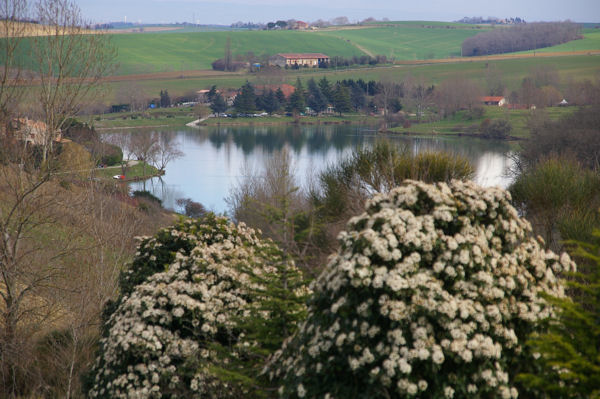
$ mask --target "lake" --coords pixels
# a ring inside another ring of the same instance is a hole
[[[476,170],[475,181],[486,186],[498,185],[506,188],[511,181],[506,175],[507,168],[512,164],[510,158],[511,150],[509,144],[505,142],[466,137],[438,137],[384,136],[376,134],[376,126],[350,125],[322,125],[292,126],[282,126],[204,127],[197,129],[188,128],[166,129],[141,129],[120,133],[107,133],[103,135],[126,134],[146,134],[158,131],[179,148],[185,155],[168,163],[165,176],[131,184],[133,190],[145,189],[162,199],[165,207],[176,210],[175,200],[181,198],[188,198],[201,203],[208,209],[218,212],[227,211],[227,205],[224,199],[243,176],[259,172],[265,161],[277,151],[287,147],[292,156],[298,184],[303,186],[310,176],[315,176],[328,165],[348,156],[356,148],[372,146],[376,140],[387,139],[414,152],[429,150],[443,150],[463,155],[471,161]]]

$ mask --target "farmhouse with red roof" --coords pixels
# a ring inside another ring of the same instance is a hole
[[[503,106],[508,103],[507,102],[504,96],[486,96],[481,98],[481,102],[482,102],[486,105],[490,105]]]

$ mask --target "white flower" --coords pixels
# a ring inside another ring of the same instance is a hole
[[[305,396],[306,392],[305,388],[304,388],[303,384],[300,383],[297,388],[298,395],[301,399],[302,398]]]
[[[454,396],[455,390],[451,387],[448,386],[444,388],[444,396],[447,398],[453,398]]]

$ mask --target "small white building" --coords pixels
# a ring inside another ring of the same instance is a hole
[[[282,68],[286,66],[291,67],[296,66],[303,66],[316,67],[321,64],[329,62],[329,58],[327,55],[320,53],[280,53],[269,58],[269,65],[274,65],[282,67]]]

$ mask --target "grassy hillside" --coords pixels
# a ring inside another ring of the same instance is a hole
[[[320,33],[320,35],[336,37],[357,45],[376,55],[385,55],[391,58],[403,60],[412,60],[440,58],[447,58],[460,55],[461,44],[467,38],[476,35],[480,30],[446,28],[442,26],[428,28],[413,24],[407,25],[400,24],[396,26],[386,26],[378,28],[340,30]]]
[[[537,48],[536,52],[566,52],[577,51],[600,50],[600,31],[596,29],[584,29],[583,34],[584,38],[555,46],[538,49]],[[524,53],[533,53],[533,51],[528,51]]]
[[[119,51],[119,68],[117,74],[122,75],[209,69],[213,60],[223,57],[227,37],[231,37],[231,49],[234,56],[252,52],[256,55],[271,55],[281,52],[321,52],[333,56],[385,55],[396,60],[419,60],[448,58],[460,56],[461,45],[464,40],[486,29],[479,26],[438,22],[416,21],[388,22],[384,25],[373,25],[358,27],[339,27],[315,31],[240,31],[218,32],[170,32],[121,34],[111,36]],[[538,50],[539,52],[581,51],[600,49],[600,32],[593,29],[585,29],[583,39],[561,45]]]
[[[418,78],[422,77],[425,82],[437,84],[448,78],[457,77],[465,77],[476,80],[485,88],[486,65],[494,64],[501,72],[509,90],[516,90],[524,77],[528,75],[534,67],[543,65],[554,66],[559,72],[562,81],[557,82],[559,90],[563,90],[569,77],[577,81],[585,79],[595,79],[600,69],[600,56],[592,56],[583,55],[579,56],[552,57],[548,58],[535,57],[522,59],[509,59],[497,61],[481,61],[441,64],[407,65],[399,65],[387,67],[340,70],[309,70],[288,71],[285,77],[286,82],[293,84],[299,76],[304,82],[312,77],[319,79],[324,75],[331,81],[347,79],[381,80],[381,79],[398,81],[408,74]],[[138,80],[132,77],[139,86],[150,96],[158,97],[160,90],[168,89],[171,95],[181,95],[193,88],[197,90],[208,88],[214,84],[221,88],[226,87],[240,87],[247,80],[256,84],[258,78],[254,74],[245,74],[224,73],[216,76],[209,75],[205,77]],[[124,82],[114,82],[110,84],[113,94]],[[112,101],[110,93],[107,101]]]
[[[285,31],[240,31],[232,32],[168,33],[129,34],[115,35],[111,37],[119,52],[118,60],[120,67],[117,74],[135,74],[197,69],[210,69],[213,61],[224,56],[224,50],[227,38],[231,37],[231,50],[233,55],[241,55],[251,51],[257,55],[271,55],[281,52],[322,52],[331,56],[335,55],[348,57],[355,55],[364,55],[362,51],[348,43],[333,36],[318,35],[313,32]]]
[[[197,69],[210,69],[212,61],[223,56],[227,37],[231,38],[232,55],[243,55],[250,51],[257,55],[271,55],[281,52],[321,52],[330,56],[383,55],[396,59],[411,60],[433,58],[444,58],[460,55],[460,47],[463,40],[477,33],[481,30],[468,25],[436,22],[416,21],[407,21],[361,27],[343,27],[327,29],[314,32],[306,31],[241,31],[219,32],[165,32],[138,34],[121,34],[113,36],[113,41],[119,50],[120,74],[135,74]]]

